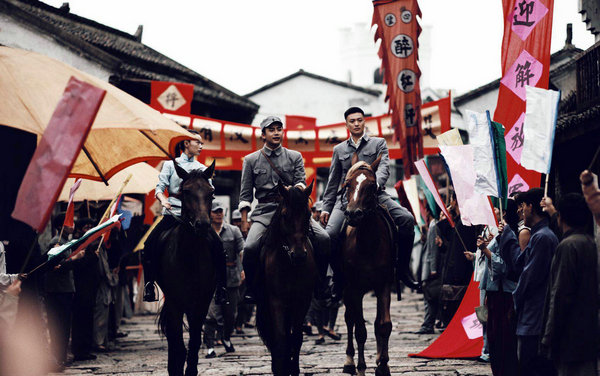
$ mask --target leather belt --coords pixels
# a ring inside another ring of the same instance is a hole
[[[280,196],[278,195],[272,195],[261,198],[259,198],[258,201],[261,204],[279,202],[280,200]]]

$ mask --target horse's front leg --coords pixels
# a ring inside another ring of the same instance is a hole
[[[198,371],[197,367],[198,363],[198,354],[201,344],[202,328],[204,319],[206,316],[206,310],[193,310],[186,314],[188,320],[189,330],[189,337],[187,358],[187,362],[185,372],[185,376],[194,376],[198,375]]]
[[[355,313],[356,308],[353,306],[354,302],[351,298],[351,294],[348,289],[345,289],[344,295],[345,315],[344,315],[347,328],[347,339],[346,356],[346,360],[343,367],[343,373],[346,373],[354,375],[356,374],[356,367],[354,362],[354,358],[355,352],[353,340],[354,340],[353,336],[355,323]]]
[[[363,294],[357,294],[356,299],[355,306],[356,310],[355,313],[355,338],[357,342],[358,357],[357,366],[358,376],[365,376],[366,364],[364,353],[365,344],[367,337],[367,332],[364,319],[363,312]]]
[[[178,376],[183,375],[184,365],[186,357],[186,350],[183,338],[183,312],[172,305],[167,300],[163,309],[165,309],[164,316],[166,328],[166,334],[168,345],[168,372],[170,376]]]
[[[299,356],[303,340],[303,336],[301,328],[301,324],[293,326],[291,333],[291,345],[290,349],[291,353],[290,370],[290,375],[294,376],[298,376],[300,373],[299,360]]]
[[[389,360],[388,348],[390,335],[392,330],[392,326],[390,314],[391,289],[389,284],[386,284],[379,292],[377,295],[377,313],[374,325],[377,345],[377,354],[376,361],[377,367],[375,372],[376,376],[389,376],[390,372],[388,364]]]
[[[290,372],[289,368],[290,358],[288,335],[286,331],[285,315],[281,314],[285,308],[280,305],[272,303],[270,308],[271,312],[270,316],[272,319],[272,341],[271,351],[272,363],[272,371],[275,376],[289,376]]]

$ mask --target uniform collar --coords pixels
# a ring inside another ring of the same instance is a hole
[[[191,158],[186,155],[185,153],[181,153],[180,157],[178,158],[176,158],[182,162],[192,162],[196,159],[195,158],[193,155]]]
[[[367,132],[365,131],[359,140],[359,142],[358,146],[362,145],[363,142],[362,142],[364,139],[364,142],[368,142],[370,138],[369,137],[367,134]],[[352,136],[350,136],[347,141],[348,145],[353,146],[351,147],[356,147],[356,146],[352,138]]]
[[[282,151],[283,147],[282,149],[281,143],[277,148],[273,149],[271,149],[265,144],[263,148],[263,152],[264,151],[266,155],[270,157],[272,153],[274,153],[276,157],[277,156],[281,155]]]

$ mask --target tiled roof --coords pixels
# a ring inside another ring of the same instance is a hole
[[[175,81],[191,83],[195,85],[195,96],[204,96],[211,99],[256,111],[259,106],[250,100],[232,92],[170,58],[141,43],[138,37],[62,10],[34,0],[0,0],[0,10],[4,9],[8,10],[8,14],[26,21],[29,25],[50,33],[53,37],[69,47],[78,50],[83,54],[100,60],[107,65],[124,78],[139,78],[153,80]]]
[[[343,87],[362,92],[371,95],[379,97],[378,96],[382,93],[378,90],[370,89],[348,83],[331,79],[323,76],[304,71],[305,70],[301,69],[300,70],[290,75],[266,85],[252,92],[245,95],[245,97],[250,97],[264,91],[281,84],[292,79],[300,76],[304,76],[319,80]]]

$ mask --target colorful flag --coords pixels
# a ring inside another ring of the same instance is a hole
[[[463,145],[463,142],[458,129],[454,127],[454,129],[448,131],[441,134],[441,135],[437,136],[437,139],[438,145],[446,145],[450,146]]]
[[[473,164],[476,175],[475,189],[478,193],[495,197],[499,197],[498,185],[498,181],[495,163],[495,156],[490,133],[490,121],[488,113],[479,113],[466,110],[467,122],[467,129],[469,136],[469,143],[473,148]]]
[[[546,174],[550,172],[557,114],[560,97],[560,92],[527,86],[526,91],[527,99],[525,120],[523,134],[524,138],[523,145],[523,150],[521,156],[521,165],[527,169]]]
[[[417,63],[418,59],[418,39],[421,29],[416,17],[421,17],[421,12],[416,0],[373,0],[374,10],[372,25],[377,25],[375,40],[381,39],[379,56],[382,60],[382,69],[387,87],[386,97],[389,101],[389,105],[392,112],[392,123],[395,133],[395,138],[400,144],[403,155],[403,163],[407,177],[414,174],[413,162],[423,156],[423,139],[421,127],[421,100],[419,80],[421,73]]]
[[[507,163],[508,180],[513,181],[517,175],[517,180],[524,182],[529,186],[540,186],[540,176],[538,172],[527,170],[518,164],[523,147],[523,123],[526,108],[525,99],[525,86],[532,86],[547,89],[549,81],[550,57],[551,38],[554,0],[502,0],[504,22],[504,34],[502,43],[501,60],[502,76],[498,96],[498,100],[493,120],[502,124],[506,127],[505,138],[508,152]]]
[[[74,194],[81,184],[82,180],[80,177],[74,183],[70,190],[69,199],[64,221],[63,226],[65,227],[74,228]]]
[[[425,184],[433,196],[435,201],[439,207],[445,215],[449,222],[452,227],[456,227],[453,219],[448,212],[447,209],[442,200],[436,185],[423,159],[414,162],[415,166],[422,178]]]
[[[113,228],[120,226],[120,215],[115,215],[106,221],[87,231],[81,238],[72,240],[58,247],[53,248],[48,251],[48,261],[64,253],[69,250],[73,250],[70,257],[71,257],[80,251],[84,249],[95,240]]]
[[[87,137],[106,92],[71,76],[63,95],[56,108],[30,162],[20,187],[12,217],[26,223],[39,232],[43,230],[50,216],[52,208],[56,201],[71,169]]]
[[[445,146],[441,145],[440,148],[443,156],[451,172],[457,201],[460,211],[462,223],[466,226],[482,224],[496,227],[497,224],[487,196],[477,192],[475,188],[476,176],[473,163],[473,153],[474,149],[471,145]]]
[[[191,104],[193,100],[194,92],[194,85],[192,84],[174,82],[160,81],[151,81],[151,97],[150,106],[161,112],[165,112],[182,115],[189,115],[191,112]]]
[[[503,207],[506,207],[506,202],[508,195],[507,163],[506,160],[506,145],[504,135],[504,126],[497,122],[490,122],[490,130],[492,134],[492,143],[494,147],[495,160],[497,172],[498,188],[503,203]]]

